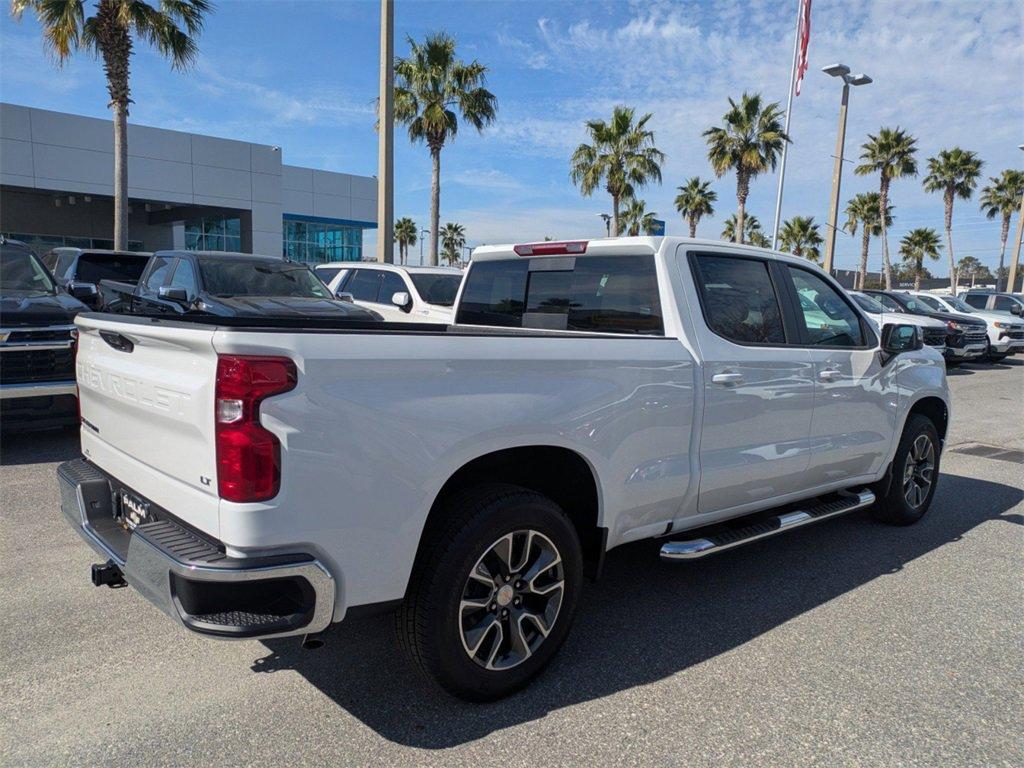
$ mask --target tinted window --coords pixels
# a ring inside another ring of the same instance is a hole
[[[980,309],[984,309],[987,302],[987,296],[976,294],[974,295],[968,295],[964,297],[964,301],[972,307]],[[997,303],[998,305],[998,298]]]
[[[354,299],[371,302],[377,302],[380,280],[380,271],[371,269],[355,269],[346,282],[343,290],[352,294]]]
[[[789,273],[799,298],[800,309],[807,336],[807,341],[813,345],[834,346],[864,346],[864,340],[858,315],[844,300],[834,288],[818,275],[805,270],[787,267]]]
[[[766,262],[752,259],[700,255],[694,258],[694,276],[700,292],[706,321],[715,333],[738,343],[777,344],[786,343],[780,307]]]
[[[902,306],[894,299],[884,294],[873,294],[872,298],[876,299],[886,310],[894,312],[903,312],[904,310]]]
[[[598,332],[641,334],[659,334],[663,332],[662,319],[653,256],[602,256],[546,260],[488,261],[474,263],[468,275],[458,319],[462,323]]]
[[[384,271],[383,278],[380,290],[378,296],[379,303],[390,304],[392,296],[397,292],[408,292],[408,288],[401,276],[396,273]]]
[[[874,298],[859,294],[854,293],[849,295],[860,308],[866,312],[874,314],[880,314],[884,311],[884,307],[877,301]]]
[[[58,255],[56,252],[52,251],[45,254],[41,259],[44,265],[53,273],[57,265]]]
[[[96,283],[104,279],[136,283],[141,276],[148,262],[148,257],[92,254],[82,254],[78,260],[74,280]]]
[[[344,269],[340,267],[319,267],[314,270],[316,275],[326,284],[328,284]]]
[[[422,300],[430,304],[448,307],[453,306],[462,280],[462,274],[438,274],[420,273],[410,275],[413,283]]]
[[[50,276],[40,261],[27,249],[11,247],[3,247],[0,256],[0,292],[13,292],[33,294],[49,294],[54,292],[54,286]]]
[[[219,259],[202,257],[199,261],[199,272],[206,292],[212,295],[226,298],[236,296],[286,297],[309,298],[330,298],[330,292],[306,265],[282,260],[233,258]]]
[[[159,287],[163,285],[170,271],[173,262],[171,259],[163,257],[154,257],[151,270],[145,282],[145,287],[155,292]]]
[[[944,302],[957,311],[969,314],[973,314],[975,309],[957,297],[950,295],[945,295],[941,297]]]
[[[995,296],[994,309],[998,311],[1004,311],[1008,312],[1013,310],[1014,307],[1020,307],[1020,302],[1008,296]]]
[[[196,295],[196,286],[195,273],[191,261],[184,259],[179,259],[169,286],[171,288],[181,288],[186,290],[187,294],[190,298]]]

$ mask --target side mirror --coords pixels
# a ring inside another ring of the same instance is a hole
[[[405,312],[410,312],[413,304],[411,296],[408,292],[403,291],[401,292],[395,292],[391,298],[391,303]]]
[[[352,293],[343,291],[338,291],[335,295],[338,300],[348,302],[354,302],[354,297]]]
[[[82,300],[94,299],[98,294],[98,289],[95,283],[76,281],[72,281],[68,286],[68,292],[75,298]]]
[[[1020,316],[1024,315],[1024,305],[1014,303],[1011,307],[1010,313],[1015,315]]]
[[[188,303],[189,299],[186,289],[178,287],[162,286],[158,289],[159,297],[166,300],[184,304]]]
[[[881,348],[884,355],[890,359],[903,352],[919,350],[923,347],[923,338],[921,330],[918,326],[907,324],[887,324],[882,328]]]

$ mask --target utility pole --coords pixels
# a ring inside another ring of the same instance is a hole
[[[394,132],[394,45],[393,41],[394,13],[393,0],[381,0],[380,43],[380,65],[378,113],[378,160],[377,221],[378,227],[377,262],[392,263],[394,259],[394,210],[393,206],[394,178],[393,140]]]
[[[833,270],[833,266],[842,173],[842,165],[844,161],[845,136],[850,85],[863,85],[871,83],[872,79],[863,73],[851,77],[849,67],[839,63],[823,68],[823,72],[834,77],[841,77],[843,82],[832,185],[829,213],[826,229],[826,249],[823,268],[830,275]]]

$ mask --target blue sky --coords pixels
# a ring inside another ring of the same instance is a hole
[[[677,187],[694,174],[712,178],[700,132],[720,120],[728,98],[749,89],[784,103],[788,81],[796,1],[718,0],[714,2],[417,2],[396,0],[396,46],[400,55],[407,50],[404,39],[444,29],[457,38],[461,56],[478,59],[489,67],[488,85],[499,99],[499,121],[480,136],[467,128],[442,152],[442,219],[463,222],[470,244],[603,235],[599,213],[611,207],[605,194],[584,199],[568,180],[568,156],[585,137],[584,120],[609,115],[615,103],[651,112],[657,144],[667,155],[663,182],[639,193],[668,223],[668,234],[686,234],[672,203]],[[855,157],[867,133],[885,125],[905,127],[919,138],[921,164],[941,148],[959,145],[983,156],[987,176],[1024,163],[1024,45],[1024,5],[1016,1],[866,2],[814,0],[808,77],[795,103],[783,219],[799,214],[826,219],[839,95],[838,83],[820,72],[822,66],[840,60],[875,77],[875,84],[853,90],[847,138],[847,157]],[[200,40],[201,56],[195,70],[178,74],[140,43],[133,61],[133,122],[279,145],[287,163],[365,174],[376,172],[373,100],[377,92],[377,2],[220,1]],[[34,18],[13,22],[5,11],[0,27],[0,96],[4,101],[95,116],[109,116],[100,63],[83,53],[60,71],[45,57]],[[399,128],[396,145],[396,212],[426,226],[429,203],[429,156],[423,145],[410,145]],[[979,213],[976,200],[956,203],[953,239],[958,257],[971,254],[992,266],[998,257],[999,226]],[[895,182],[892,193],[896,217],[890,243],[915,226],[942,227],[942,197],[923,193],[919,178]],[[733,176],[714,181],[719,197],[715,215],[701,224],[698,235],[718,238],[723,220],[736,208]],[[776,179],[768,175],[754,183],[747,207],[771,230]],[[859,240],[839,233],[836,266],[853,267],[859,251]],[[847,162],[842,197],[877,188],[877,178],[856,177]],[[882,262],[877,243],[871,253],[872,269]],[[945,275],[945,256],[932,272]]]

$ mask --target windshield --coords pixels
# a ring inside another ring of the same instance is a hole
[[[946,295],[941,298],[949,305],[956,309],[957,311],[969,314],[973,314],[977,311],[961,299],[956,297]]]
[[[920,312],[929,313],[935,311],[945,312],[947,310],[939,302],[934,300],[936,307],[928,304],[916,297],[904,294],[901,294],[901,298],[908,310],[912,312]]]
[[[20,292],[43,295],[55,293],[54,283],[43,265],[30,251],[5,247],[0,255],[0,291],[7,292]]]
[[[860,308],[866,312],[874,314],[880,314],[885,311],[884,307],[877,301],[872,298],[862,294],[855,293],[850,295]]]
[[[200,259],[199,269],[206,292],[217,297],[227,298],[237,296],[318,298],[326,299],[331,297],[327,288],[305,265],[284,261],[233,259]]]
[[[948,311],[948,308],[940,301],[936,298],[929,296],[919,296],[915,298],[922,304],[932,310],[943,312]]]
[[[86,254],[80,256],[77,263],[74,279],[81,282],[97,283],[104,279],[134,283],[138,281],[148,262],[148,256],[93,254]]]
[[[453,306],[462,278],[462,274],[437,274],[422,273],[418,274],[410,274],[413,283],[423,301],[430,304],[448,307]]]

